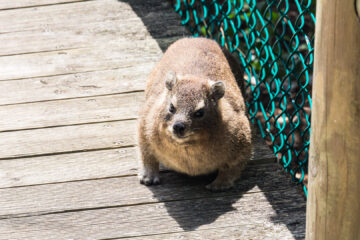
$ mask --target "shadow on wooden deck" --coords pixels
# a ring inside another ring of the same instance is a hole
[[[237,222],[248,222],[250,225],[238,226],[240,230],[245,231],[253,224],[268,216],[274,224],[285,224],[292,233],[294,239],[303,239],[305,230],[305,201],[299,197],[300,195],[294,185],[288,179],[277,165],[273,164],[263,164],[259,165],[249,165],[245,170],[242,177],[238,182],[235,188],[226,192],[214,193],[210,192],[203,187],[214,179],[215,174],[207,176],[191,177],[176,173],[169,172],[161,174],[162,180],[162,184],[158,186],[153,186],[149,187],[155,198],[164,203],[168,213],[179,225],[183,230],[188,231],[199,229],[202,225],[206,225],[217,221],[217,225],[227,222],[228,226],[232,221],[235,226]],[[268,209],[269,202],[274,212]],[[266,199],[257,193],[264,193]]]
[[[164,53],[168,46],[181,36],[185,37],[190,35],[181,24],[180,19],[173,19],[174,12],[170,5],[167,1],[152,1],[130,0],[118,0],[119,2],[123,2],[127,3],[131,6],[133,10],[142,21],[146,28],[153,38],[157,41],[159,46]],[[158,21],[154,21],[155,18]]]
[[[264,215],[252,215],[251,211],[257,208],[256,214],[263,213],[258,210],[265,206],[263,203],[263,199],[259,198],[259,202],[253,202],[254,198],[246,197],[257,192],[263,192],[267,200],[276,214],[269,217],[274,224],[285,224],[295,239],[303,239],[305,232],[305,222],[306,204],[303,198],[299,198],[300,195],[295,184],[291,183],[279,166],[272,164],[270,165],[264,165],[248,166],[244,173],[244,175],[235,188],[229,191],[221,193],[210,193],[203,187],[214,179],[215,175],[196,177],[191,177],[175,173],[166,173],[162,174],[162,184],[159,186],[152,186],[148,188],[152,191],[154,197],[160,201],[164,202],[169,215],[176,221],[183,230],[188,231],[199,229],[202,226],[213,222],[227,213],[236,210],[240,214],[233,214],[235,226],[237,220],[247,221],[241,218],[245,217],[261,219]],[[167,48],[175,39],[171,41],[164,41],[163,39],[179,38],[178,35],[189,36],[189,33],[184,31],[184,27],[181,27],[180,18],[176,21],[169,21],[165,18],[167,14],[174,14],[173,10],[168,2],[155,2],[136,0],[117,0],[123,2],[127,2],[141,19],[150,34],[157,42],[163,53]],[[153,21],[154,15],[160,11],[163,12],[156,22]],[[240,230],[247,231],[247,229],[240,226]],[[267,214],[265,208],[263,214]],[[246,212],[243,216],[241,211]]]

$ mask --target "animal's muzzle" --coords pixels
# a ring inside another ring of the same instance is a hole
[[[182,122],[176,122],[173,126],[173,132],[179,137],[183,137],[185,133],[186,127],[184,123]]]

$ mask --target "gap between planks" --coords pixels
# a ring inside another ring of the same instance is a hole
[[[91,41],[91,39],[83,39],[80,43],[74,42],[69,41],[68,46],[60,45],[49,46],[49,40],[45,39],[37,39],[38,41],[42,40],[45,42],[40,42],[34,43],[34,47],[41,47],[46,49],[27,49],[15,48],[15,46],[3,46],[6,51],[10,51],[14,50],[17,52],[4,52],[0,48],[0,59],[8,57],[25,56],[30,54],[32,58],[38,54],[43,54],[64,51],[62,52],[80,49],[91,49],[98,48],[104,46],[104,42],[107,42],[107,44],[113,44],[115,45],[120,42],[125,40],[130,41],[139,40],[133,38],[129,39],[125,39],[111,38],[107,36],[102,39],[96,39],[96,41]],[[179,39],[183,38],[182,34],[181,36],[174,36],[163,38],[155,38],[151,37],[139,38],[143,41],[151,41],[155,40],[158,44],[161,49],[166,49],[172,43]],[[26,47],[28,48],[32,46],[30,41]],[[0,33],[0,42],[4,40],[7,44],[7,40],[1,39],[1,34]],[[57,41],[61,41],[60,37],[55,37]],[[9,43],[16,45],[13,41]],[[18,80],[17,78],[13,80]]]
[[[64,98],[41,100],[25,102],[13,103],[4,104],[0,104],[0,107],[12,106],[17,105],[40,103],[43,103],[56,101],[67,100],[71,100],[89,98],[95,98],[102,97],[115,96],[123,94],[142,93],[144,93],[144,90],[131,90],[133,91],[116,92],[112,93],[95,95],[85,96],[72,97]]]

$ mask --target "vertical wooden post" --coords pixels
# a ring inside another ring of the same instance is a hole
[[[312,124],[309,171],[309,188],[307,210],[306,239],[311,240],[333,239],[352,240],[360,239],[360,22],[356,13],[355,0],[317,0],[315,44],[315,56],[313,93]]]

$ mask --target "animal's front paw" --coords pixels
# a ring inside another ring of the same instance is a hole
[[[145,185],[148,186],[152,185],[156,185],[160,184],[160,179],[158,174],[141,174],[143,175],[139,175],[140,183]]]
[[[226,181],[226,182],[214,180],[213,182],[205,186],[206,188],[207,189],[211,191],[224,191],[229,189],[233,187],[233,182]]]

